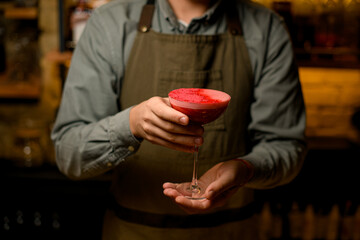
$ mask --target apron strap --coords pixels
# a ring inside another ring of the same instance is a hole
[[[241,35],[242,37],[243,33],[242,28],[240,20],[238,13],[238,10],[234,0],[225,0],[224,2],[228,27],[228,31],[233,35]]]
[[[228,31],[233,35],[243,35],[243,33],[241,25],[240,20],[236,6],[235,1],[231,0],[223,0],[223,4],[226,12],[226,16],[228,27]],[[155,6],[154,4],[155,0],[148,0],[146,4],[143,8],[142,11],[139,22],[138,27],[138,31],[145,33],[149,31],[150,30]]]
[[[148,0],[146,4],[143,8],[142,11],[139,22],[138,27],[138,31],[145,33],[149,31],[151,27],[152,20],[155,7],[154,2],[156,1],[154,0]]]

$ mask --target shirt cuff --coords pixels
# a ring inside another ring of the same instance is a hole
[[[141,141],[136,138],[132,133],[130,129],[129,116],[131,108],[128,108],[118,113],[110,118],[109,123],[109,135],[110,143],[113,148],[114,152],[114,157],[123,159],[128,156],[136,152],[140,148]]]

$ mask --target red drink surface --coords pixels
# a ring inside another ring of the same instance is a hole
[[[219,117],[225,110],[230,100],[230,96],[223,92],[215,90],[210,89],[192,88],[179,88],[181,89],[176,89],[170,92],[169,95],[170,102],[173,108],[187,115],[193,123],[205,124],[213,121]]]
[[[204,103],[208,104],[213,103],[218,103],[222,101],[213,97],[212,96],[209,91],[205,91],[208,89],[190,88],[182,88],[180,89],[174,90],[169,93],[169,96],[174,99],[181,101],[195,103]]]

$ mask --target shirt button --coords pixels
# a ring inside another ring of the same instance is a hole
[[[113,164],[111,162],[107,162],[106,166],[107,164],[107,167],[112,167]]]
[[[128,150],[132,152],[136,149],[132,146],[129,146],[128,149]]]

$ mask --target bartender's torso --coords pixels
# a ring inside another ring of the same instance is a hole
[[[224,91],[231,95],[232,99],[225,114],[215,121],[205,126],[204,143],[200,149],[199,155],[200,167],[199,171],[200,175],[219,162],[228,160],[245,155],[250,147],[247,132],[253,88],[253,77],[251,63],[243,36],[242,28],[235,1],[232,6],[220,6],[207,12],[203,17],[193,21],[187,28],[177,28],[182,34],[168,34],[157,32],[151,28],[153,21],[154,12],[147,7],[139,21],[139,27],[125,69],[124,76],[121,82],[119,105],[124,110],[154,96],[166,97],[168,92],[176,88],[189,87],[211,88]],[[116,170],[112,190],[117,205],[114,210],[119,222],[119,234],[125,236],[133,231],[129,225],[138,225],[140,230],[147,226],[150,230],[146,233],[152,235],[160,232],[166,236],[175,229],[196,232],[203,235],[206,228],[218,228],[225,223],[228,227],[244,223],[251,218],[249,207],[253,201],[253,193],[251,189],[241,188],[224,207],[206,215],[198,216],[188,216],[169,199],[162,194],[162,184],[167,181],[180,182],[191,180],[192,162],[192,155],[172,150],[144,141],[137,152],[119,165]],[[189,34],[194,22],[204,20],[203,24],[214,24],[220,26],[226,26],[226,31],[220,34],[203,35],[203,34]],[[232,229],[231,234],[245,234],[240,226]],[[169,7],[163,0],[158,7],[163,8]],[[141,239],[141,232],[132,236]],[[211,233],[212,239],[222,236]],[[173,16],[169,15],[167,21],[174,21]],[[207,14],[213,14],[212,20]]]

